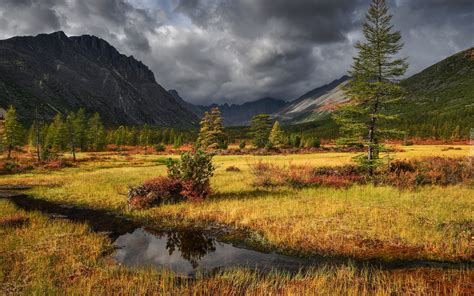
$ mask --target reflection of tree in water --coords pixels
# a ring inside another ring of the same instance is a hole
[[[186,231],[182,232],[173,232],[168,234],[168,239],[166,247],[170,255],[176,250],[180,251],[183,258],[190,262],[194,269],[198,266],[198,261],[202,258],[209,252],[215,251],[215,239],[211,237],[206,236],[203,232],[197,231]]]

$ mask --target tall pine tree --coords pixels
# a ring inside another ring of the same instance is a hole
[[[284,136],[282,131],[281,130],[280,125],[278,121],[275,121],[275,122],[270,133],[269,140],[269,144],[270,142],[271,146],[276,148],[280,148],[282,147],[284,143],[284,139],[283,138]]]
[[[272,120],[270,115],[266,114],[260,114],[255,116],[251,119],[250,128],[250,132],[252,139],[252,143],[254,147],[259,148],[263,148],[267,145],[272,125]]]
[[[199,136],[197,140],[197,144],[198,148],[205,150],[225,149],[225,136],[223,124],[223,120],[219,109],[216,107],[212,108],[210,112],[205,112],[203,119],[201,119]]]
[[[358,141],[363,143],[367,148],[367,156],[361,160],[363,164],[369,167],[369,172],[372,173],[379,157],[380,144],[384,138],[393,136],[401,131],[387,128],[383,125],[397,117],[387,114],[387,106],[397,102],[402,98],[403,92],[397,81],[407,70],[408,64],[405,59],[396,58],[403,45],[400,32],[392,32],[393,27],[391,23],[392,17],[389,13],[385,0],[372,0],[363,29],[366,42],[358,42],[355,46],[359,54],[354,58],[354,62],[350,72],[352,79],[346,89],[346,94],[351,98],[351,103],[340,109],[334,117],[341,127],[341,132],[346,136],[343,140],[347,143]]]
[[[11,159],[11,154],[14,149],[19,146],[23,144],[23,128],[17,117],[16,110],[13,106],[10,106],[6,112],[3,127],[3,131],[2,137],[3,143],[6,148],[8,152],[8,159]]]
[[[100,151],[104,150],[106,143],[106,133],[100,115],[96,112],[88,121],[87,137],[88,149],[90,151]]]
[[[79,133],[75,130],[77,126],[76,116],[77,115],[72,112],[70,112],[67,117],[66,120],[65,124],[67,128],[69,144],[69,147],[71,151],[72,157],[73,155],[73,160],[76,161],[76,156],[77,138],[76,138]]]

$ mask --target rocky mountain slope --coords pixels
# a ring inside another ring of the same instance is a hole
[[[64,113],[82,108],[89,112],[99,112],[107,125],[131,125],[146,124],[189,127],[198,123],[197,116],[183,107],[164,89],[156,81],[153,73],[143,64],[132,56],[128,57],[120,53],[107,42],[94,36],[67,37],[62,31],[50,34],[43,34],[33,37],[16,37],[0,41],[0,107],[4,108],[11,104],[15,106],[24,120],[31,121],[37,108],[41,117],[50,118],[58,112]]]
[[[347,102],[347,98],[342,88],[350,79],[348,76],[344,76],[330,83],[314,89],[306,93],[297,99],[292,101],[284,108],[275,113],[275,116],[286,122],[296,123],[300,123],[312,121],[322,118],[337,108],[341,104]]]
[[[407,132],[408,136],[413,137],[445,139],[468,139],[474,122],[474,48],[470,48],[447,58],[400,82],[406,93],[406,99],[399,104],[391,107],[388,111],[399,116],[400,120],[393,123],[394,127]],[[277,115],[288,120],[287,123],[305,123],[305,125],[297,128],[311,134],[327,138],[337,136],[337,126],[329,116],[330,112],[339,103],[343,103],[348,100],[340,90],[341,85],[347,82],[347,76],[340,81],[336,81],[311,92],[294,101]]]

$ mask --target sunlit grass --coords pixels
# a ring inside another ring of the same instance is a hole
[[[170,271],[152,268],[136,269],[129,269],[117,265],[109,259],[108,254],[112,251],[110,241],[103,235],[91,232],[86,225],[65,221],[51,219],[39,213],[18,211],[9,201],[0,200],[0,217],[15,215],[21,215],[28,218],[29,223],[19,227],[0,227],[0,290],[2,294],[11,295],[179,295],[356,295],[364,294],[385,295],[437,295],[442,294],[461,295],[469,292],[474,274],[472,270],[464,269],[459,270],[423,269],[385,271],[365,268],[359,269],[352,266],[328,267],[316,267],[312,270],[294,275],[278,272],[262,274],[246,269],[233,269],[223,270],[211,275],[201,275],[195,280],[182,279]]]
[[[106,209],[171,224],[205,224],[210,221],[250,230],[257,244],[290,252],[342,255],[363,258],[405,259],[472,260],[474,253],[470,227],[474,218],[474,190],[459,186],[443,187],[425,187],[415,191],[400,191],[391,187],[357,186],[347,189],[314,188],[299,190],[284,188],[262,192],[253,188],[248,165],[260,158],[278,165],[305,164],[315,166],[344,164],[351,160],[355,153],[321,153],[302,155],[251,156],[216,156],[214,162],[218,168],[212,181],[214,195],[204,203],[186,203],[165,206],[151,210],[130,212],[127,207],[125,194],[129,185],[138,184],[152,177],[165,174],[165,166],[156,160],[164,157],[153,155],[134,155],[130,156],[108,155],[110,159],[81,163],[79,167],[50,172],[41,172],[1,177],[0,184],[45,185],[32,188],[31,193],[41,198],[82,206]],[[390,154],[396,158],[408,158],[437,155],[446,156],[468,156],[469,146],[456,146],[459,150],[446,150],[447,146],[410,146],[401,148],[406,151]],[[231,165],[241,168],[241,172],[225,172],[226,168]],[[133,158],[127,166],[127,160]]]

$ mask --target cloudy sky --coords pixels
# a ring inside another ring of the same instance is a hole
[[[283,99],[292,99],[313,88],[329,82],[345,74],[350,66],[354,52],[352,44],[361,39],[361,25],[370,0],[0,0],[0,39],[19,35],[33,35],[61,30],[68,35],[92,34],[105,39],[123,53],[134,56],[150,67],[159,83],[169,89],[177,89],[184,98],[194,103],[227,102],[245,102],[268,96]],[[474,0],[388,0],[394,19],[395,28],[401,31],[405,45],[403,55],[408,56],[411,66],[409,74],[415,73],[447,56],[474,45]]]

